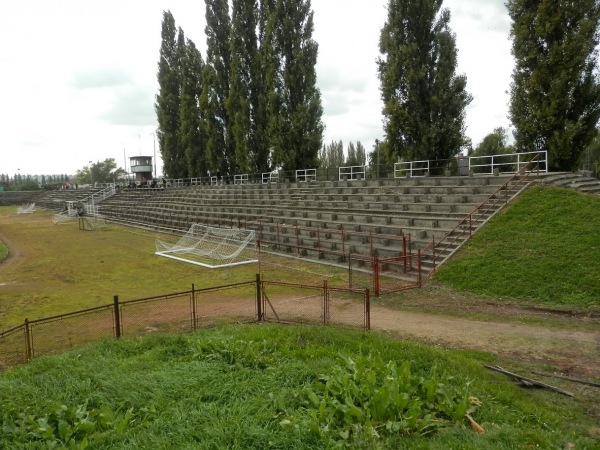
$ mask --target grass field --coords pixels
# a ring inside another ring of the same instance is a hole
[[[254,325],[210,329],[178,337],[153,336],[104,342],[54,357],[34,359],[32,363],[0,374],[0,448],[87,448],[241,448],[313,448],[498,449],[551,448],[600,449],[600,429],[589,402],[565,399],[552,392],[519,388],[502,375],[486,371],[481,365],[494,362],[494,356],[483,352],[446,350],[349,330],[325,328]],[[110,303],[114,294],[125,300],[190,289],[192,283],[198,288],[254,280],[258,265],[211,270],[154,256],[154,233],[114,226],[102,231],[82,232],[75,223],[54,226],[49,213],[40,211],[26,217],[14,215],[15,208],[0,207],[0,236],[7,236],[12,255],[0,264],[0,330],[33,319]],[[599,310],[600,241],[594,236],[600,217],[599,199],[565,190],[533,188],[496,218],[435,275],[435,283],[457,291],[492,297],[498,305],[504,301],[587,312]],[[332,284],[344,285],[345,271],[325,266],[302,265],[292,260],[271,259],[261,269],[270,279],[319,285],[325,278]],[[395,397],[388,382],[399,379],[414,390]],[[486,430],[484,434],[475,433],[464,413],[470,409],[472,418]],[[384,417],[382,410],[403,411],[393,419]],[[597,398],[591,386],[583,398]],[[394,303],[394,295],[384,301]]]

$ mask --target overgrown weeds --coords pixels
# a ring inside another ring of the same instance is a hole
[[[186,448],[382,448],[475,449],[564,448],[569,443],[579,448],[597,448],[600,443],[590,431],[594,426],[573,399],[562,401],[562,408],[555,408],[554,393],[522,390],[482,368],[492,357],[481,353],[442,350],[362,332],[330,328],[288,327],[266,325],[226,326],[175,337],[159,336],[105,342],[55,357],[36,359],[30,364],[0,374],[0,416],[5,417],[5,432],[0,435],[0,448],[47,448],[43,441],[56,442],[56,448],[92,448],[104,449],[149,448],[181,449]],[[486,433],[475,433],[465,414],[470,412]]]

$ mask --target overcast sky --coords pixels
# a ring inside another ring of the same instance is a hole
[[[0,4],[0,15],[3,19],[0,35],[1,98],[0,109],[0,174],[72,174],[90,163],[113,157],[119,166],[129,165],[129,156],[154,155],[153,135],[157,126],[153,100],[159,88],[156,77],[163,10],[170,10],[188,38],[195,42],[205,58],[204,0],[53,0],[3,0]],[[361,141],[369,152],[375,140],[383,138],[381,104],[376,67],[379,34],[386,18],[387,0],[312,0],[315,22],[314,38],[320,44],[317,71],[324,109],[325,143],[342,139],[344,143]],[[475,98],[467,110],[467,134],[475,145],[496,127],[508,127],[508,93],[513,65],[509,37],[510,22],[503,0],[445,0],[443,5],[451,10],[451,28],[456,35],[459,62],[458,73],[467,74],[467,89]]]

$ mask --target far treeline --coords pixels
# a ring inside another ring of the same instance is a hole
[[[378,161],[451,159],[462,151],[478,154],[548,150],[549,170],[572,170],[577,169],[598,134],[597,126],[600,115],[600,86],[598,78],[598,57],[600,5],[597,0],[568,1],[564,0],[508,0],[506,6],[512,21],[510,36],[515,63],[510,91],[510,118],[514,127],[514,144],[509,147],[507,131],[498,127],[474,150],[465,133],[465,111],[473,97],[466,91],[467,76],[457,74],[456,36],[450,28],[450,10],[442,8],[443,0],[389,0],[387,20],[380,31],[380,57],[377,62],[385,137],[375,147]],[[206,51],[205,60],[168,11],[163,13],[162,38],[158,68],[159,91],[155,103],[159,126],[157,134],[166,177],[183,178],[214,174],[257,173],[328,166],[339,160],[340,141],[324,147],[321,97],[315,72],[319,44],[312,39],[314,27],[310,0],[206,0]],[[352,162],[365,163],[364,147],[359,142],[353,145]]]

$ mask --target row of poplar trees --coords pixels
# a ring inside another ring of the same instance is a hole
[[[207,55],[205,62],[193,43],[186,39],[169,12],[164,13],[161,53],[158,76],[160,89],[155,102],[159,125],[158,137],[166,174],[171,177],[203,176],[207,174],[259,173],[281,168],[287,170],[317,167],[325,161],[319,157],[323,132],[321,97],[316,81],[317,43],[312,39],[313,17],[309,0],[206,0]],[[514,127],[514,150],[520,152],[547,150],[550,170],[573,170],[596,135],[600,111],[600,91],[597,50],[599,44],[600,0],[507,0],[506,6],[512,20],[511,35],[514,64],[509,115]],[[471,146],[465,134],[465,112],[473,97],[466,91],[467,77],[457,73],[456,37],[450,28],[450,11],[443,7],[443,0],[388,0],[387,19],[381,30],[377,65],[383,109],[384,140],[376,147],[377,161],[416,160],[450,159]]]
[[[166,177],[178,178],[269,172],[275,169],[289,170],[316,167],[323,134],[321,95],[316,85],[317,44],[313,39],[313,14],[308,0],[206,0],[206,61],[193,42],[186,38],[182,29],[177,29],[171,12],[163,12],[162,37],[158,75],[159,89],[155,104],[159,127],[157,134]]]
[[[509,117],[514,127],[514,152],[548,151],[549,169],[567,171],[576,169],[582,155],[598,133],[597,127],[600,116],[600,91],[597,50],[599,43],[600,0],[507,0],[506,5],[512,22],[510,34],[515,62],[510,89]],[[456,75],[457,55],[455,36],[449,27],[450,12],[442,7],[444,0],[389,0],[387,20],[380,35],[380,57],[378,67],[383,106],[385,140],[381,143],[387,159],[420,160],[446,159],[456,155],[462,149],[468,150],[470,143],[464,133],[465,109],[473,99],[466,91],[466,76]]]

